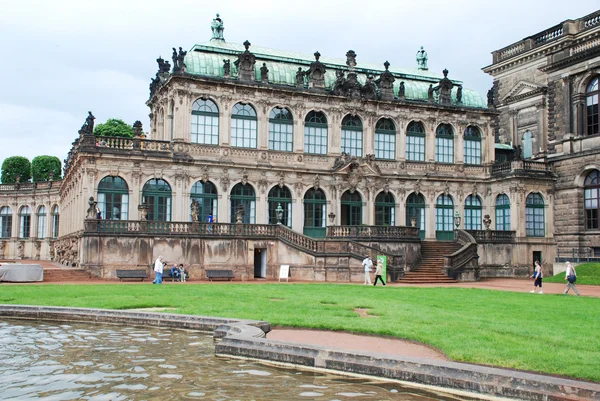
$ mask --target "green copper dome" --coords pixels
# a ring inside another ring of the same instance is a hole
[[[237,69],[234,63],[240,53],[245,52],[243,44],[230,43],[220,40],[193,46],[184,58],[188,74],[213,77],[223,77],[223,60],[230,59],[230,76],[237,77]],[[248,49],[256,56],[255,73],[256,80],[260,82],[260,68],[264,62],[269,70],[269,84],[296,86],[296,74],[299,67],[305,72],[315,59],[312,55],[277,50],[255,46]],[[394,90],[397,97],[400,82],[405,81],[405,99],[427,101],[429,84],[436,86],[443,76],[426,70],[394,68],[389,68],[395,77]],[[321,56],[320,61],[326,66],[325,83],[326,88],[331,89],[336,79],[335,70],[342,70],[347,71],[346,59],[338,59]],[[383,71],[382,66],[366,63],[361,63],[355,67],[359,82],[365,84],[367,75],[373,75],[376,80]],[[486,102],[477,92],[463,87],[462,98],[462,106],[480,108],[487,108]],[[457,86],[452,89],[452,100],[456,100]],[[452,80],[455,85],[462,85],[462,81]]]

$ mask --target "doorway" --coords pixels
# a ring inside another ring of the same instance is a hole
[[[266,278],[266,264],[267,248],[254,248],[254,278]]]

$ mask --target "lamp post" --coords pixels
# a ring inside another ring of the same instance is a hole
[[[458,211],[456,211],[454,215],[454,223],[457,230],[459,227],[461,222],[461,218]]]
[[[281,224],[282,219],[283,215],[283,209],[280,202],[278,205],[275,211],[277,222],[277,224]]]

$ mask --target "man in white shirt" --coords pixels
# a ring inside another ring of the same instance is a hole
[[[162,256],[159,256],[156,260],[154,264],[154,268],[155,274],[156,276],[154,282],[153,280],[153,284],[162,284],[163,266],[163,260]]]
[[[362,263],[364,268],[364,272],[365,276],[364,285],[372,285],[370,275],[373,265],[373,263],[369,255],[366,255],[366,256]]]
[[[567,284],[563,294],[567,294],[570,289],[573,289],[575,293],[579,296],[580,296],[580,294],[577,289],[575,284],[575,280],[569,280],[570,275],[571,276],[576,279],[576,272],[574,268],[571,263],[568,261],[566,262],[565,279],[566,281],[567,279]]]

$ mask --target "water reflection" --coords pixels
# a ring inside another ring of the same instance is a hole
[[[0,325],[0,392],[2,400],[90,400],[95,401],[118,400],[310,400],[348,400],[352,399],[379,400],[456,400],[457,398],[403,388],[393,383],[372,382],[362,378],[355,379],[320,373],[275,368],[251,362],[215,357],[212,336],[195,332],[165,329],[83,324],[67,324],[13,320],[1,320]]]

